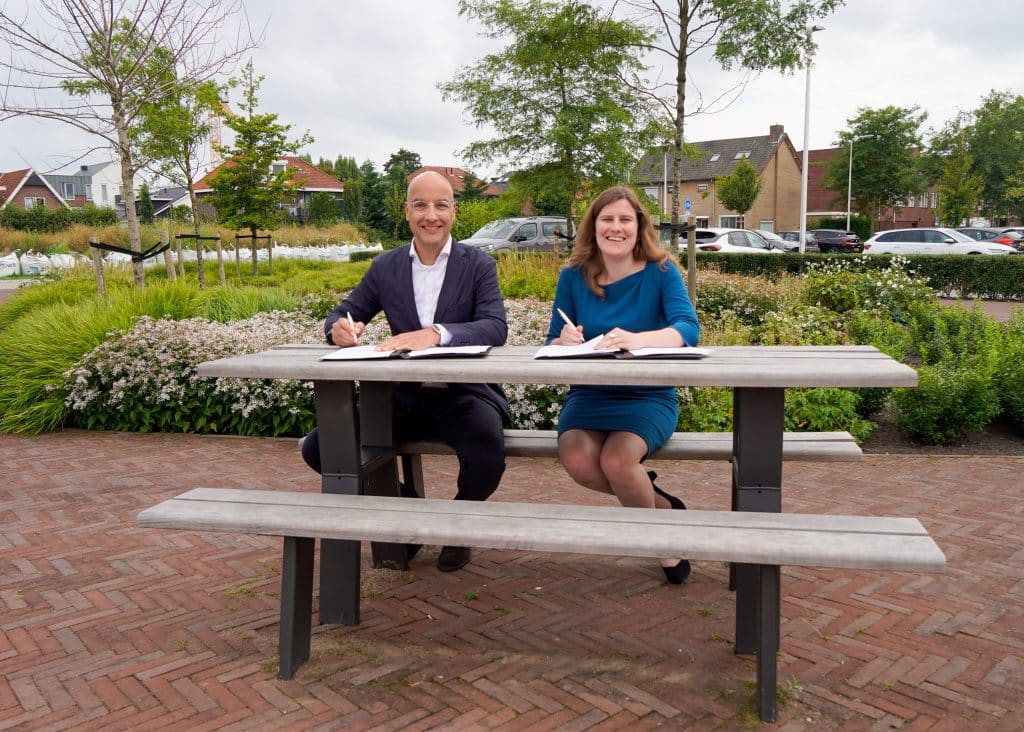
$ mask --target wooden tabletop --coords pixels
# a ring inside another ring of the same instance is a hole
[[[198,368],[199,376],[212,377],[291,379],[314,381],[431,381],[461,383],[604,384],[663,386],[706,386],[772,388],[803,387],[914,387],[918,376],[912,368],[893,359],[870,346],[752,346],[714,347],[707,358],[692,360],[618,359],[610,358],[558,359],[533,359],[536,346],[513,346],[494,348],[484,357],[458,358],[381,359],[364,361],[321,361],[319,357],[336,349],[326,345],[290,344],[262,352],[202,363]]]

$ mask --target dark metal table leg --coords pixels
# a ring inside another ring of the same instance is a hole
[[[399,496],[397,469],[393,443],[393,384],[389,382],[372,382],[362,381],[360,385],[360,401],[359,408],[361,428],[361,443],[367,472],[363,475],[362,492],[368,495],[389,496]],[[392,543],[372,542],[371,547],[374,567],[405,571],[408,567],[406,543]]]
[[[353,382],[320,381],[314,383],[314,390],[322,471],[322,493],[359,494],[362,462],[359,435],[359,425],[355,409],[355,390]],[[355,540],[321,540],[319,615],[320,623],[354,625],[359,624],[360,554],[360,542]]]
[[[298,667],[310,658],[313,575],[315,542],[314,538],[294,537],[284,537],[280,603],[279,654],[279,679],[291,679]]]
[[[782,447],[784,411],[784,389],[736,388],[734,392],[734,440],[732,482],[734,511],[781,512]],[[755,653],[757,646],[757,600],[759,582],[757,566],[738,564],[730,571],[736,590],[736,616],[735,653]]]
[[[775,722],[777,711],[776,689],[777,685],[777,655],[779,650],[780,618],[780,567],[776,565],[757,565],[758,575],[757,620],[757,702],[760,719],[765,722]]]

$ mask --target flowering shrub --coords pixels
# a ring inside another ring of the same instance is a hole
[[[196,318],[178,320],[140,317],[130,331],[113,335],[64,374],[65,401],[73,421],[86,428],[137,431],[174,431],[274,436],[302,434],[312,428],[314,421],[311,384],[298,381],[200,378],[195,371],[200,362],[266,349],[285,342],[320,343],[323,339],[320,323],[305,316],[275,311],[224,324]]]
[[[893,256],[884,269],[878,270],[869,267],[866,255],[851,259],[830,258],[824,261],[811,263],[804,274],[807,302],[837,313],[845,313],[857,310],[863,310],[889,317],[900,323],[907,322],[911,304],[935,299],[935,294],[926,281],[909,268],[909,259]]]
[[[568,385],[504,384],[503,388],[508,398],[513,426],[519,429],[554,429],[565,397],[568,391]],[[509,326],[507,344],[521,346],[541,346],[546,339],[552,312],[552,302],[533,299],[506,300],[507,319]]]

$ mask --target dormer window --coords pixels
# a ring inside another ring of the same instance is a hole
[[[737,152],[734,158],[736,160],[749,158],[752,152],[748,150],[742,150]]]
[[[720,158],[720,153],[714,153],[710,158],[710,162],[717,162]]]
[[[287,161],[283,160],[278,160],[273,163],[271,167],[272,174],[277,175],[283,173],[287,168]]]

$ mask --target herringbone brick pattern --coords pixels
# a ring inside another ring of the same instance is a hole
[[[318,490],[319,480],[302,465],[292,440],[67,432],[32,438],[0,437],[0,669],[0,729],[282,729],[465,730],[488,729],[739,729],[755,720],[750,711],[753,658],[732,655],[733,605],[724,564],[697,563],[689,585],[664,585],[656,561],[479,550],[466,570],[445,575],[432,566],[437,548],[424,549],[409,573],[365,570],[363,622],[358,628],[316,626],[312,661],[290,682],[276,680],[279,539],[138,529],[134,517],[144,507],[197,485]],[[1024,457],[871,457],[858,464],[788,464],[783,502],[787,511],[920,516],[948,556],[946,575],[791,569],[783,571],[783,637],[778,671],[789,700],[780,710],[779,729],[1020,730],[1024,707]],[[552,460],[512,460],[496,499],[602,503],[608,499],[576,489]],[[660,484],[700,508],[728,508],[727,463],[659,463]],[[453,459],[425,460],[429,495],[452,495]]]

